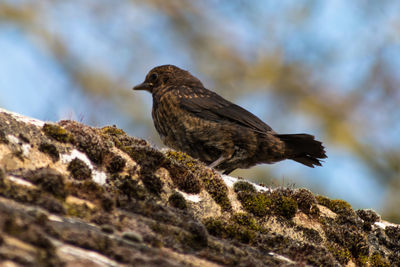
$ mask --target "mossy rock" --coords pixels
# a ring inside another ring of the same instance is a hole
[[[245,191],[243,192],[255,193],[256,191],[255,186],[249,183],[250,182],[243,181],[239,181],[235,183],[233,187],[236,193]]]
[[[391,266],[387,259],[378,253],[376,251],[374,254],[370,256],[369,261],[370,265],[376,267],[387,267]]]
[[[337,200],[332,200],[324,196],[317,196],[316,199],[318,203],[319,204],[327,207],[334,212],[340,214],[338,213],[349,215],[354,215],[354,212],[350,204],[343,200],[335,199]]]
[[[349,249],[342,247],[334,243],[331,244],[327,246],[328,249],[336,259],[338,262],[344,265],[346,265],[352,257],[351,253],[349,250]]]
[[[274,194],[272,194],[272,201],[273,207],[272,209],[275,214],[285,217],[286,219],[290,219],[294,217],[297,211],[298,207],[297,201],[290,197],[280,195],[274,196]]]
[[[260,231],[261,229],[260,225],[258,223],[254,217],[251,214],[243,212],[237,212],[239,213],[234,213],[232,216],[232,220],[236,223],[249,229],[249,230]]]
[[[74,138],[72,134],[64,128],[56,124],[45,123],[42,129],[44,133],[48,136],[60,142],[67,143],[72,143],[74,140]]]
[[[270,209],[272,205],[272,201],[270,197],[267,193],[255,192],[251,193],[243,191],[238,193],[238,199],[241,203],[244,209],[249,212],[255,215],[255,216],[262,217],[266,215],[271,213]]]
[[[255,242],[256,232],[248,228],[237,223],[225,220],[221,218],[208,218],[204,223],[206,227],[209,234],[222,238],[226,238],[233,239],[246,244]]]
[[[193,158],[183,152],[168,150],[165,154],[167,158],[173,162],[167,167],[175,183],[179,189],[187,193],[199,193],[202,187],[209,193],[216,203],[220,206],[223,211],[229,211],[232,207],[228,195],[228,189],[225,183],[220,176],[210,169],[205,168],[204,164]],[[176,166],[177,165],[181,165],[183,169]],[[184,172],[186,168],[188,172]]]
[[[174,207],[181,210],[186,210],[187,208],[187,203],[185,199],[182,194],[178,192],[175,192],[169,196],[168,201],[169,204]]]

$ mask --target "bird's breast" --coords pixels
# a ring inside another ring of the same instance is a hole
[[[182,124],[184,119],[183,117],[184,115],[180,109],[179,102],[177,98],[174,94],[168,92],[159,96],[153,96],[153,104],[152,115],[154,124],[156,129],[159,134],[161,139],[165,145],[174,148],[179,149],[176,145],[176,139],[182,138],[183,134],[183,129]]]

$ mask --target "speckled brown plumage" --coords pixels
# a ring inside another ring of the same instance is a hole
[[[152,115],[155,127],[165,145],[174,149],[183,151],[219,170],[229,173],[237,168],[248,168],[261,163],[272,163],[286,159],[291,159],[310,167],[321,166],[320,159],[326,158],[325,152],[321,142],[315,140],[314,136],[306,134],[278,134],[270,127],[253,114],[205,88],[202,83],[188,72],[172,65],[164,65],[152,69],[148,74],[144,82],[133,89],[138,90],[146,90],[152,93],[153,99]]]

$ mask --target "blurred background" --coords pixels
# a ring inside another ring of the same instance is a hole
[[[145,92],[132,92],[132,86],[142,82],[150,68],[164,64],[173,64],[188,70],[203,81],[204,85],[254,113],[280,133],[311,133],[324,142],[329,157],[322,168],[312,169],[291,161],[258,166],[248,170],[235,171],[232,175],[275,186],[306,187],[315,193],[346,200],[355,208],[374,208],[387,220],[400,223],[400,1],[354,1],[336,0],[316,1],[310,0],[288,1],[202,1],[176,0],[122,1],[0,0],[0,107],[42,120],[57,121],[63,119],[73,119],[97,127],[114,124],[131,135],[147,139],[156,146],[163,147],[151,121],[152,96]]]

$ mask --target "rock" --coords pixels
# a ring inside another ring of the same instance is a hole
[[[113,126],[95,128],[73,121],[63,121],[59,123],[46,123],[0,109],[0,253],[1,265],[16,266],[26,265],[33,266],[118,266],[122,265],[151,266],[280,266],[306,265],[317,266],[349,266],[354,265],[387,266],[398,266],[400,262],[399,249],[400,226],[383,220],[372,210],[354,211],[347,202],[315,195],[307,189],[269,188],[253,184],[242,179],[222,175],[183,153],[170,150],[158,150],[144,140],[128,136],[124,131]]]
[[[128,240],[135,242],[139,242],[139,243],[143,242],[143,239],[141,235],[134,231],[127,231],[129,232],[124,232],[122,235],[122,237]]]

